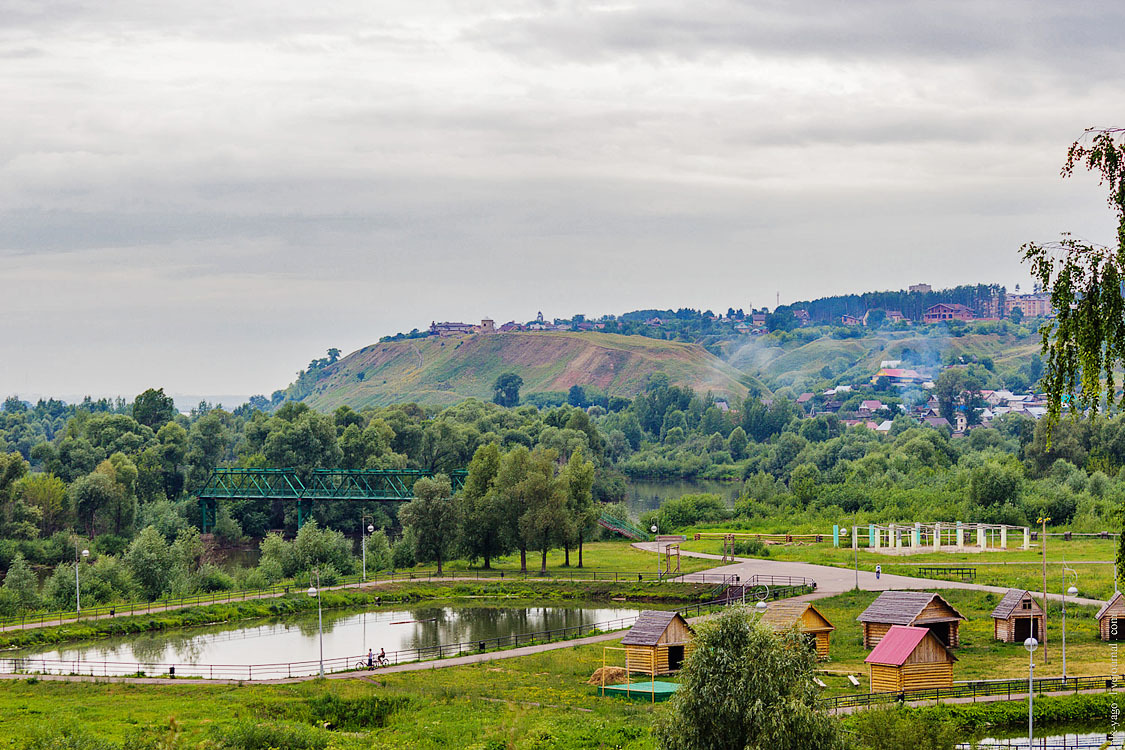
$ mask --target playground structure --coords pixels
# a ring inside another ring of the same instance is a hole
[[[1009,535],[1014,532],[1021,543],[1020,548],[1026,550],[1030,548],[1031,532],[1030,527],[1001,524],[967,523],[958,521],[954,523],[946,522],[878,525],[869,524],[862,534],[860,526],[852,526],[852,546],[857,548],[865,537],[868,548],[875,551],[885,551],[890,554],[914,554],[930,552],[955,552],[995,550],[1005,550],[1009,548]],[[833,533],[834,546],[839,547],[840,527],[834,526]]]
[[[676,544],[666,544],[664,548],[663,559],[664,564],[662,569],[659,574],[661,578],[666,575],[678,576],[681,572],[681,562],[680,547],[677,542]],[[672,568],[673,553],[674,553],[675,569]]]

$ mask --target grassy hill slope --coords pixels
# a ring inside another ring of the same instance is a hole
[[[566,390],[575,385],[595,385],[611,395],[632,396],[641,390],[649,373],[665,372],[674,383],[691,386],[698,391],[742,398],[747,392],[744,375],[696,345],[640,337],[598,333],[517,332],[473,335],[459,338],[430,338],[373,344],[348,355],[325,369],[304,401],[318,410],[330,410],[344,403],[356,408],[414,401],[431,404],[452,404],[469,397],[491,399],[493,382],[503,372],[515,372],[524,379],[523,393]]]

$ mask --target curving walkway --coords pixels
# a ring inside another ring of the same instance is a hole
[[[817,582],[817,590],[810,598],[821,598],[857,589],[857,574],[855,570],[802,562],[752,558],[736,558],[738,562],[702,571],[710,576],[721,575],[736,575],[747,579],[756,574],[763,575],[804,577],[811,578]],[[889,573],[883,573],[878,579],[873,572],[859,570],[858,575],[858,588],[868,591],[915,589],[965,589],[991,592],[1003,595],[1009,589],[1002,587],[943,580],[920,578]],[[722,561],[722,556],[706,553],[683,550],[679,553],[684,556]],[[1067,602],[1101,607],[1104,601],[1077,597],[1067,597]],[[660,545],[656,542],[636,542],[633,547],[655,553]],[[1063,596],[1056,594],[1048,594],[1048,599],[1061,602]],[[691,582],[696,573],[676,577]]]

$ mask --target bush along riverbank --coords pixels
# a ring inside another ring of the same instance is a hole
[[[376,606],[391,607],[436,600],[455,602],[459,599],[503,598],[516,600],[555,601],[611,601],[686,606],[708,600],[712,587],[694,584],[670,583],[549,582],[543,581],[482,582],[443,584],[434,582],[400,583],[375,588],[330,590],[322,592],[321,601],[324,609],[335,609]],[[300,590],[282,597],[191,607],[146,615],[122,616],[75,623],[0,633],[0,649],[19,649],[178,628],[186,628],[255,619],[283,616],[317,610],[317,601]]]
[[[854,713],[841,721],[845,729],[862,736],[867,725],[875,721],[881,725],[901,723],[915,728],[921,726],[942,728],[944,734],[957,736],[962,741],[969,742],[989,732],[1027,729],[1028,716],[1026,699],[966,704],[942,704],[924,707],[876,708]],[[1033,707],[1034,719],[1037,734],[1052,733],[1052,727],[1067,727],[1070,732],[1077,726],[1086,727],[1084,731],[1095,732],[1111,731],[1115,728],[1113,722],[1117,715],[1115,706],[1120,699],[1119,694],[1108,692],[1079,694],[1066,696],[1036,696]],[[898,721],[887,722],[887,712],[895,714]]]

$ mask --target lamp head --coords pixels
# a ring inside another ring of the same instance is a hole
[[[1078,590],[1075,586],[1071,585],[1067,590],[1068,595],[1074,596],[1078,594]]]
[[[85,559],[89,557],[90,553],[88,549],[82,549],[81,554],[82,558]]]
[[[1026,650],[1030,653],[1034,652],[1038,647],[1039,643],[1035,638],[1029,637],[1024,642],[1024,646]]]
[[[759,601],[754,605],[756,611],[760,614],[764,613],[767,609],[768,606],[765,601]]]
[[[367,529],[368,533],[372,533],[374,530],[374,526],[370,524],[367,527]]]
[[[657,525],[653,524],[650,528],[651,532],[653,533],[657,533],[658,529]]]
[[[316,587],[311,585],[307,591],[308,597],[316,597],[318,594]]]

